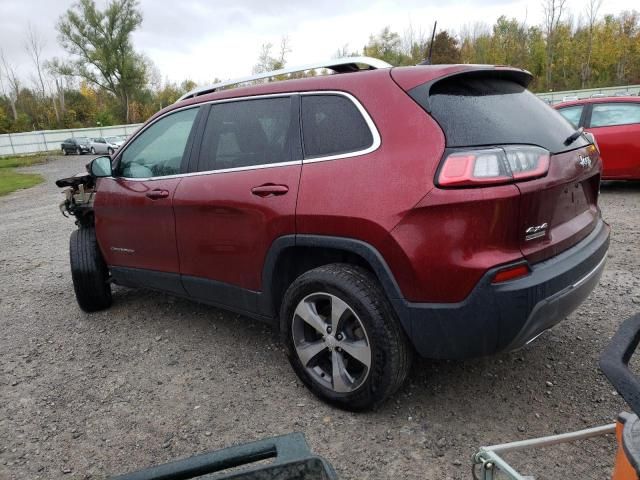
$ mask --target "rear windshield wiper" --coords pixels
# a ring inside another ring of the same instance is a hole
[[[583,133],[584,129],[583,127],[579,127],[575,132],[565,139],[564,144],[567,146],[571,145],[574,141],[578,139]]]

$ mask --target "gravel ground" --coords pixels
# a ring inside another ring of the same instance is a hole
[[[342,479],[470,479],[470,458],[478,446],[573,430],[610,422],[625,406],[598,370],[597,357],[621,321],[640,309],[640,183],[614,183],[602,187],[601,205],[613,231],[608,263],[599,287],[569,319],[531,345],[517,352],[466,362],[417,361],[404,389],[375,413],[355,414],[339,411],[318,401],[297,381],[271,331],[262,324],[216,309],[148,291],[116,288],[112,309],[87,316],[76,306],[68,265],[68,237],[75,225],[56,211],[62,197],[52,180],[79,171],[89,157],[65,157],[27,170],[44,174],[47,183],[0,199],[0,479],[97,478],[264,437],[296,431],[304,432],[313,450],[332,462]],[[549,478],[605,478],[612,459],[612,438],[570,451],[550,449],[529,473],[549,468]]]

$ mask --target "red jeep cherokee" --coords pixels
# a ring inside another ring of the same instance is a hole
[[[556,112],[525,89],[532,75],[519,69],[487,66],[442,65],[373,69],[231,89],[197,91],[153,116],[112,158],[99,157],[89,165],[90,175],[58,181],[68,186],[66,208],[76,215],[79,228],[71,235],[71,268],[78,304],[88,312],[111,305],[111,284],[151,288],[231,310],[278,325],[295,372],[315,394],[348,409],[366,409],[388,397],[404,383],[414,350],[422,357],[460,359],[519,348],[570,314],[594,288],[603,270],[610,232],[597,207],[601,169],[598,149]],[[355,65],[336,62],[335,71],[355,70]]]

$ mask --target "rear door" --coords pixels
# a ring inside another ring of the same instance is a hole
[[[521,194],[513,200],[518,202],[519,217],[512,220],[518,224],[518,243],[523,254],[532,263],[546,259],[574,245],[591,232],[599,217],[597,199],[600,176],[600,161],[596,151],[583,136],[577,135],[569,142],[576,129],[565,118],[526,89],[517,76],[510,78],[511,73],[502,71],[478,71],[458,75],[438,81],[430,86],[427,107],[445,132],[448,154],[460,151],[490,149],[496,147],[510,153],[504,160],[515,174],[519,168],[525,171],[531,159],[518,152],[526,152],[529,146],[540,147],[548,152],[548,170],[537,178],[513,181]],[[418,102],[424,102],[424,91],[419,87],[410,92]],[[479,171],[478,176],[493,174],[488,171]],[[491,196],[489,185],[486,193]]]
[[[595,135],[601,152],[603,164],[603,178],[640,179],[640,102],[607,102],[593,104],[587,123],[587,130]]]
[[[160,276],[149,272],[172,273],[176,275],[167,280],[172,284],[156,286],[181,292],[175,230],[175,221],[172,202],[175,191],[181,180],[193,137],[192,129],[200,107],[193,107],[163,116],[143,130],[118,156],[114,177],[100,179],[94,206],[96,217],[96,233],[108,266],[136,269],[130,273],[147,286]],[[150,281],[143,281],[146,275]]]
[[[262,290],[262,270],[267,251],[276,238],[295,233],[295,211],[301,168],[301,151],[299,133],[299,101],[297,96],[281,95],[216,103],[210,106],[198,148],[198,156],[191,175],[186,176],[177,188],[174,198],[177,238],[183,285],[190,295],[203,300],[250,312],[255,312],[257,296],[251,293]]]

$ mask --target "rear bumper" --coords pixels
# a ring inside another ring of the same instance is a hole
[[[452,304],[410,303],[403,299],[391,299],[409,337],[420,355],[429,358],[461,359],[486,355],[519,348],[559,322],[576,309],[587,297],[597,284],[604,268],[609,242],[610,227],[600,219],[593,232],[578,244],[554,257],[531,266],[531,274],[523,278],[499,284],[490,283],[497,269],[487,272],[467,298],[463,302]]]

